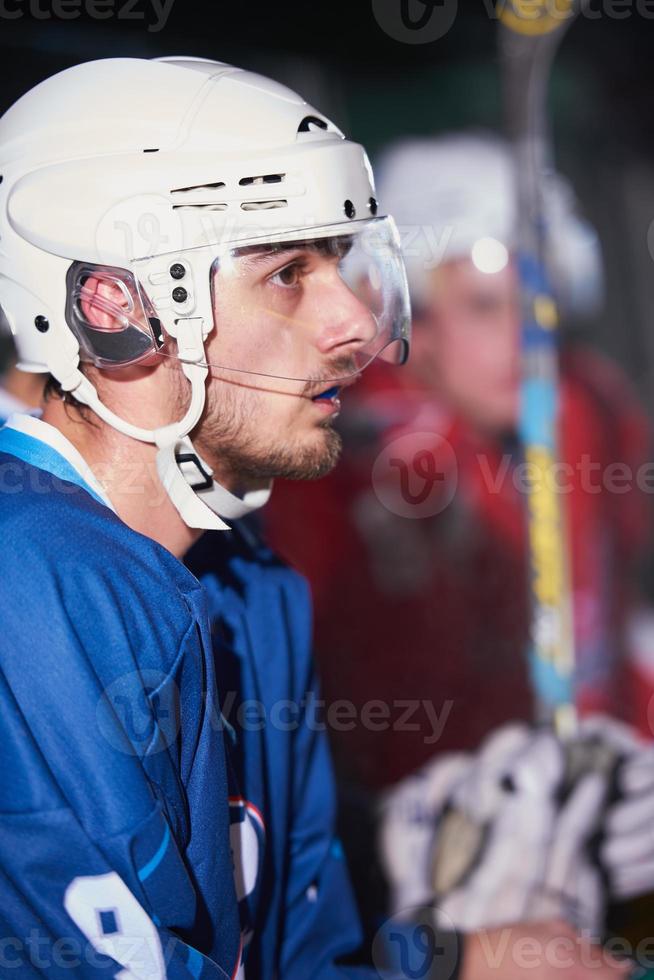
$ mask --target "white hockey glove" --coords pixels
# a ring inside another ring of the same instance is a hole
[[[602,930],[605,906],[605,891],[601,871],[590,849],[600,829],[611,784],[615,755],[599,741],[579,741],[563,744],[549,731],[523,731],[523,743],[513,750],[501,733],[490,738],[480,752],[477,765],[464,783],[454,789],[451,800],[451,817],[443,822],[434,853],[434,888],[436,905],[459,928],[466,931],[509,923],[561,918],[597,936]],[[458,836],[457,826],[475,825],[482,844],[457,881],[449,871],[451,840]]]
[[[582,736],[597,738],[612,747],[618,758],[614,779],[614,791],[605,819],[599,857],[606,874],[611,896],[621,901],[654,891],[654,744],[647,742],[626,725],[604,716],[594,716],[581,721],[580,732]]]
[[[496,782],[493,771],[480,761],[479,754],[453,753],[440,756],[413,774],[407,777],[385,794],[380,807],[379,853],[390,887],[390,909],[393,915],[434,901],[434,886],[432,875],[432,861],[435,847],[445,816],[451,827],[451,801],[454,788],[467,780],[478,781],[480,771],[485,777],[480,791],[494,792]],[[477,852],[481,843],[480,830],[469,821],[453,841],[448,843],[449,872],[456,880]],[[531,735],[526,725],[511,725],[503,728],[493,736],[488,755],[495,755],[501,760],[505,754],[512,754],[527,743]]]
[[[454,785],[465,777],[472,763],[472,756],[461,753],[443,755],[404,779],[385,794],[380,804],[378,845],[380,858],[390,886],[390,910],[393,915],[431,903],[433,896],[433,887],[431,879],[431,856],[438,825]]]
[[[599,828],[610,783],[612,757],[597,743],[563,746],[552,733],[512,724],[491,736],[473,759],[439,772],[437,763],[423,774],[424,783],[418,798],[431,800],[431,832],[430,877],[426,881],[419,855],[429,851],[430,831],[422,820],[420,845],[399,855],[401,846],[408,838],[402,821],[385,819],[382,832],[382,855],[392,886],[394,910],[431,901],[439,911],[442,925],[466,931],[523,921],[562,917],[596,934],[603,923],[604,891],[600,870],[590,856],[588,846]],[[429,791],[429,779],[438,775],[438,785]],[[406,784],[402,789],[406,803],[410,798]]]

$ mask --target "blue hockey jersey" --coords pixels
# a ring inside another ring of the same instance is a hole
[[[187,978],[235,977],[326,980],[376,974],[366,969],[336,965],[336,959],[359,943],[357,920],[341,850],[333,837],[334,795],[326,741],[315,711],[315,685],[310,656],[310,607],[304,582],[245,532],[208,533],[187,555],[187,567],[152,540],[131,530],[118,518],[69,442],[40,420],[26,418],[0,430],[0,702],[0,976]]]

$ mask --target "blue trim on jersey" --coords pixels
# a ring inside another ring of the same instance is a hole
[[[48,444],[31,436],[10,427],[3,427],[0,431],[0,451],[14,456],[31,465],[48,472],[62,480],[77,485],[91,495],[97,502],[106,507],[106,502],[86,483],[78,472],[61,454]]]
[[[170,831],[168,825],[166,824],[163,840],[157,851],[152,858],[148,861],[145,866],[137,871],[140,882],[145,881],[154,871],[161,862],[166,851],[170,838]]]
[[[196,978],[200,976],[203,966],[203,958],[196,949],[189,947],[189,954],[187,962],[187,966],[190,973]]]

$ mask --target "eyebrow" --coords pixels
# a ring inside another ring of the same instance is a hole
[[[304,244],[292,245],[288,244],[269,248],[264,251],[260,246],[248,246],[239,251],[240,256],[247,258],[249,264],[256,265],[261,264],[273,258],[283,257],[286,254],[292,254],[307,248]]]
[[[273,245],[263,250],[261,246],[253,245],[244,247],[239,251],[241,255],[248,258],[248,264],[259,265],[273,258],[277,258],[304,251],[316,252],[324,256],[342,259],[352,249],[353,241],[352,236],[342,236],[336,239],[318,239],[306,242],[284,243]]]

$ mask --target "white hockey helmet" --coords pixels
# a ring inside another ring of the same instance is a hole
[[[402,141],[387,149],[376,166],[379,194],[398,224],[413,300],[420,302],[431,270],[442,263],[469,256],[482,271],[500,271],[515,243],[517,198],[513,159],[507,142],[492,134],[473,132]],[[603,275],[600,245],[594,229],[578,213],[574,194],[568,181],[559,174],[550,174],[545,185],[548,254],[561,309],[575,314],[590,315],[600,306],[603,294]]]
[[[192,527],[226,528],[219,516],[235,518],[266,501],[269,490],[240,501],[212,480],[210,468],[197,455],[187,437],[203,411],[206,379],[210,366],[247,372],[248,364],[207,364],[204,342],[213,328],[211,281],[215,269],[228,276],[245,249],[321,239],[346,255],[342,275],[368,308],[375,337],[358,353],[355,370],[362,370],[377,354],[402,364],[408,353],[409,325],[408,291],[393,219],[379,216],[372,175],[365,152],[295,93],[267,78],[214,61],[180,57],[159,59],[110,59],[82,64],[55,75],[24,95],[0,120],[0,302],[15,337],[21,369],[51,373],[63,387],[121,433],[159,446],[157,465],[162,482],[184,520]],[[189,410],[178,423],[156,431],[133,426],[107,408],[80,369],[80,360],[115,369],[161,352],[166,333],[177,340],[176,354],[193,390]],[[104,330],[85,321],[81,304],[89,275],[99,275],[121,288],[123,306],[104,301],[104,311],[112,315],[112,329]],[[286,378],[282,355],[265,374]]]

